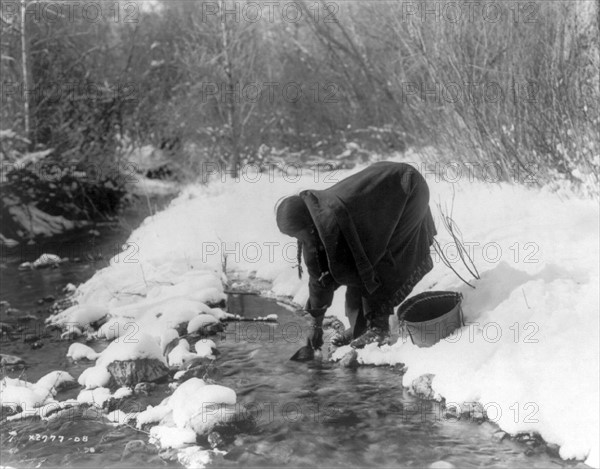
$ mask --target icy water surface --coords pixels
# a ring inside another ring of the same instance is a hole
[[[238,396],[238,411],[247,416],[251,423],[220,446],[227,454],[216,458],[210,467],[425,467],[436,461],[447,461],[458,467],[567,467],[572,465],[546,453],[509,440],[497,442],[491,438],[497,428],[493,424],[451,420],[444,417],[438,405],[409,396],[403,388],[401,369],[391,367],[363,367],[353,370],[325,362],[297,363],[288,360],[304,342],[308,328],[308,321],[273,301],[245,294],[234,307],[248,318],[277,314],[279,323],[251,322],[229,323],[226,332],[215,338],[219,349],[217,381],[234,389]],[[75,417],[53,423],[34,421],[2,423],[0,464],[18,467],[179,467],[175,460],[164,461],[174,453],[159,453],[148,441],[147,435],[129,427],[115,427],[99,416],[85,420]],[[99,266],[91,263],[65,264],[58,269],[28,272],[18,271],[14,262],[3,269],[2,280],[9,280],[9,289],[2,285],[3,298],[38,318],[22,325],[34,334],[42,331],[42,322],[46,315],[36,299],[55,292],[67,282],[82,282]],[[65,357],[70,342],[60,341],[55,333],[45,336],[40,332],[39,348],[33,350],[31,341],[2,339],[2,352],[21,356],[28,364],[23,377],[33,382],[51,370],[66,370],[76,378],[90,363],[82,362],[75,364]],[[143,410],[148,404],[157,405],[169,392],[164,384],[148,396],[131,403],[130,410]],[[77,396],[79,388],[58,394],[60,400]],[[106,346],[105,341],[89,344],[98,352]],[[8,316],[1,319],[16,322],[17,318]],[[20,372],[12,371],[8,376],[17,377]]]

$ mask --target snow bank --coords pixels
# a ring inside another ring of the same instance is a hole
[[[445,340],[430,349],[418,349],[406,340],[382,349],[368,348],[358,355],[362,363],[405,363],[408,369],[405,385],[422,374],[434,373],[433,389],[452,402],[476,400],[487,406],[490,418],[498,408],[497,423],[508,432],[538,431],[547,441],[561,446],[561,457],[586,459],[588,464],[598,467],[599,418],[598,249],[598,202],[561,196],[542,190],[504,184],[487,184],[462,177],[452,184],[444,181],[445,172],[419,166],[430,186],[432,207],[443,251],[461,273],[467,275],[447,234],[443,231],[435,205],[436,201],[449,208],[454,196],[453,216],[481,274],[474,290],[461,283],[436,257],[434,270],[415,288],[414,294],[431,289],[462,291],[466,326],[453,341]],[[206,186],[190,186],[165,210],[150,217],[130,236],[128,250],[112,259],[111,264],[77,289],[76,297],[82,307],[97,308],[81,317],[88,322],[105,307],[110,315],[112,330],[103,329],[112,338],[143,332],[155,338],[159,344],[165,331],[183,322],[202,323],[201,313],[218,317],[208,305],[224,299],[222,265],[272,281],[273,294],[290,296],[301,305],[307,298],[306,282],[297,279],[294,241],[278,232],[273,209],[280,198],[309,188],[327,188],[352,172],[320,173],[305,171],[299,176],[293,170],[283,176],[268,174],[245,176],[238,183],[225,174]],[[343,288],[337,292],[330,313],[340,318],[345,324]]]

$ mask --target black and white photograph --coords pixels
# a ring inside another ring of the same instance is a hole
[[[160,469],[359,468],[400,469],[527,468],[600,469],[600,0],[0,0],[0,469]]]

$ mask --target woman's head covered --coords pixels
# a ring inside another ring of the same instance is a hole
[[[284,198],[276,207],[276,222],[278,227],[281,232],[289,236],[296,237],[302,231],[309,229],[313,224],[312,218],[306,205],[300,196],[295,195]]]

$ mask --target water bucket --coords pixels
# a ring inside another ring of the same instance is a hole
[[[401,326],[403,325],[410,336],[413,343],[420,347],[429,347],[451,334],[455,330],[465,325],[461,307],[462,297],[461,293],[446,291],[428,291],[415,296],[402,303],[398,309],[397,313]]]

